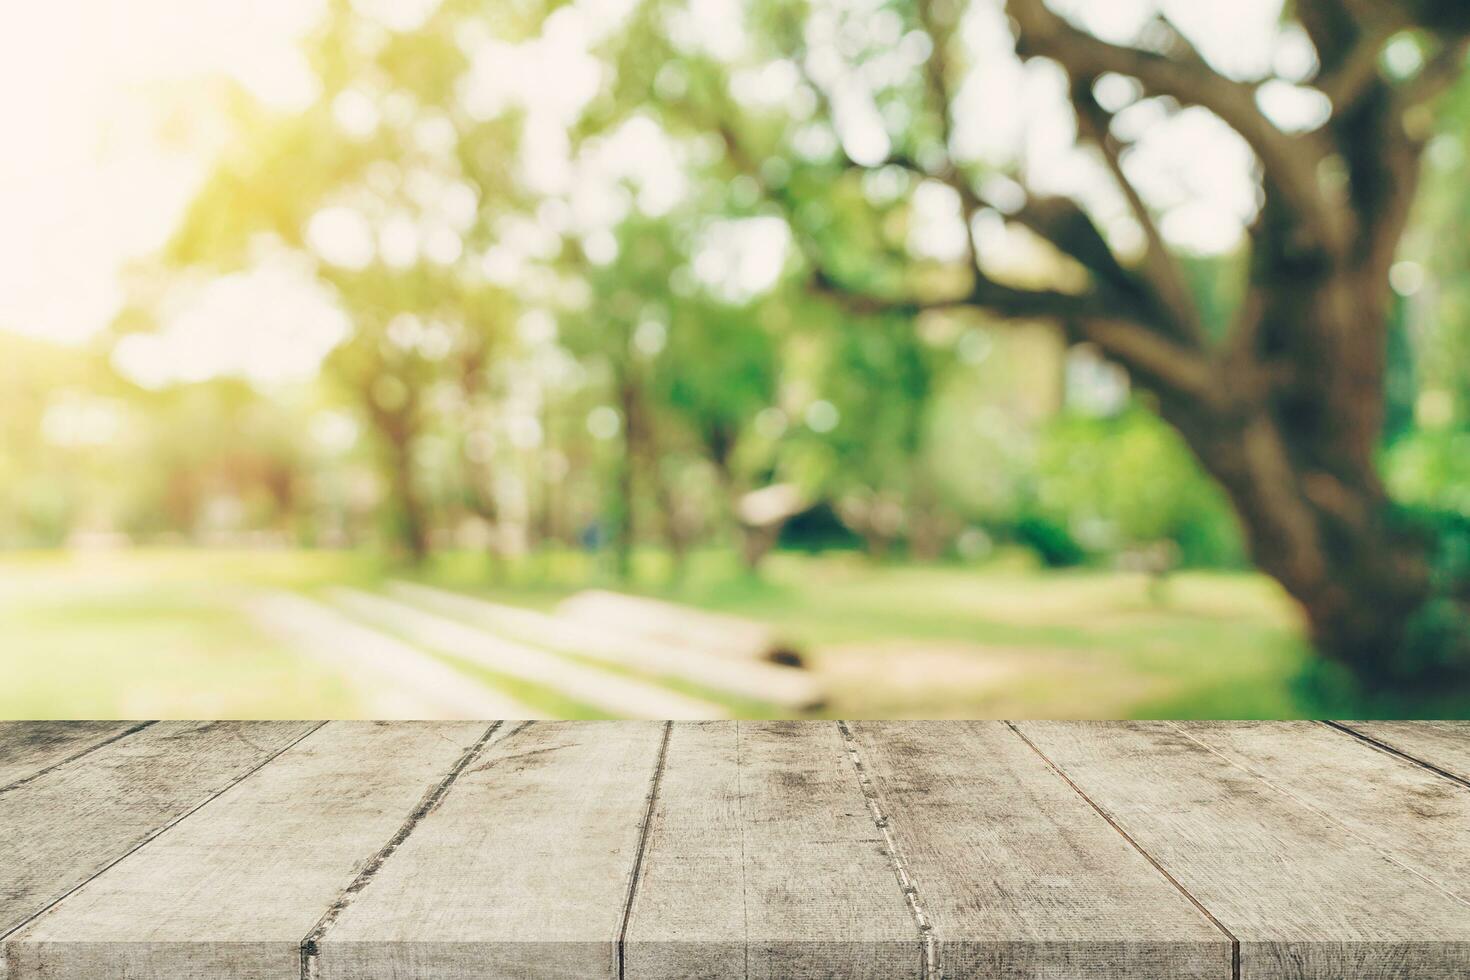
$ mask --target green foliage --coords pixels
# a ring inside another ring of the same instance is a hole
[[[1405,505],[1427,511],[1438,511],[1470,518],[1470,429],[1449,427],[1415,431],[1402,438],[1385,453],[1384,464],[1385,479],[1394,498]]]
[[[629,583],[672,582],[692,600],[787,622],[823,642],[935,640],[1030,646],[1037,662],[1061,653],[1056,690],[1096,659],[1147,689],[1168,678],[1154,710],[1211,713],[1366,704],[1326,667],[1311,698],[1290,699],[1281,678],[1308,656],[1288,602],[1245,576],[1178,576],[1162,591],[1117,568],[1240,567],[1242,539],[1229,505],[1176,435],[1139,397],[1114,416],[1067,408],[1067,342],[1053,325],[991,322],[974,310],[918,309],[969,295],[977,261],[963,232],[983,238],[1017,166],[1001,154],[952,157],[971,135],[950,136],[925,69],[931,47],[915,0],[825,4],[752,0],[741,7],[748,37],[724,54],[676,29],[686,0],[640,0],[598,40],[602,87],[569,128],[571,179],[541,182],[521,150],[530,107],[473,112],[465,95],[482,43],[532,41],[597,19],[558,0],[443,0],[420,26],[389,31],[348,0],[332,0],[307,49],[321,88],[312,104],[292,114],[266,108],[233,86],[214,94],[233,136],[112,334],[158,329],[165,317],[153,287],[241,268],[283,251],[347,313],[351,329],[311,384],[262,392],[227,378],[147,392],[115,376],[103,350],[61,352],[0,341],[0,544],[53,546],[93,532],[121,531],[136,540],[316,542],[373,552],[397,539],[432,550],[424,574],[454,563],[461,585],[540,582],[512,596],[542,604],[617,567]],[[1432,668],[1460,655],[1470,558],[1470,95],[1469,79],[1440,98],[1423,191],[1393,282],[1400,295],[1390,336],[1385,475],[1414,533],[1436,541],[1436,597],[1414,618],[1405,663]],[[793,551],[851,550],[927,559],[911,565],[776,553],[762,580],[742,568],[736,513],[749,492],[794,484],[799,511],[776,540]],[[659,208],[644,199],[650,178],[620,170],[602,203],[581,201],[581,169],[631,121],[676,162],[683,198]],[[1240,318],[1245,252],[1218,257],[1179,256],[1209,340],[1219,342]],[[709,255],[711,239],[753,221],[781,226],[789,247],[761,287],[725,289],[715,280],[743,260]],[[1010,578],[1002,561],[961,571],[928,559],[964,552],[965,533],[1068,573]],[[325,208],[362,218],[368,252],[337,264],[308,231]],[[996,281],[1062,289],[1078,272],[1020,248]],[[931,11],[953,28],[945,81],[961,92],[970,68],[965,4],[936,0]],[[938,249],[945,232],[923,201],[947,212],[967,188],[997,201]],[[448,250],[421,248],[448,197],[460,200]],[[1066,614],[1006,618],[1039,591],[1066,598]],[[1094,609],[1151,618],[1138,633],[1089,621]],[[767,71],[782,77],[778,97],[750,97],[747,81]],[[108,438],[72,424],[95,410],[118,423]],[[384,244],[393,221],[417,244],[391,258]],[[1109,703],[1134,714],[1150,710],[1133,691]],[[616,567],[603,558],[604,541],[622,550]],[[843,122],[846,111],[869,115],[867,128]],[[320,434],[345,423],[340,446]],[[370,122],[345,123],[354,103]]]
[[[662,404],[700,436],[703,445],[710,447],[734,446],[750,427],[759,412],[774,404],[779,358],[778,340],[763,326],[760,308],[726,306],[697,299],[672,304],[666,349],[656,363],[656,373],[651,389]]]
[[[1463,603],[1447,597],[1437,597],[1425,604],[1410,620],[1404,645],[1395,666],[1404,677],[1412,678],[1423,684],[1447,677],[1462,677],[1470,658],[1470,614]]]
[[[1015,521],[1013,531],[1016,541],[1035,551],[1045,565],[1052,568],[1063,568],[1081,565],[1087,560],[1088,553],[1073,537],[1067,526],[1053,518],[1034,512],[1021,514]]]
[[[935,374],[941,369],[941,356],[921,342],[911,318],[886,317],[836,324],[829,358],[819,389],[839,411],[839,422],[828,437],[844,469],[855,479],[880,484],[888,473],[890,479],[902,480],[907,474],[894,471],[910,463],[922,448],[926,419],[936,384]]]
[[[1288,601],[1258,575],[1182,573],[1170,583],[1168,604],[1153,603],[1140,576],[1114,572],[1039,573],[1001,566],[984,569],[880,565],[843,555],[776,555],[762,580],[739,572],[727,554],[709,551],[692,556],[690,574],[673,584],[650,571],[641,588],[705,608],[767,620],[823,654],[834,683],[826,717],[1045,716],[1264,718],[1464,715],[1467,702],[1425,698],[1390,706],[1349,690],[1333,692],[1292,682],[1309,660]],[[258,629],[241,603],[262,588],[316,589],[345,583],[370,590],[401,574],[370,554],[336,551],[213,551],[190,549],[90,556],[90,560],[10,554],[0,562],[0,629],[10,642],[0,645],[0,713],[8,717],[112,717],[148,710],[149,716],[353,717],[370,712],[345,679]],[[552,550],[506,564],[501,584],[487,587],[483,554],[440,553],[416,576],[434,585],[475,591],[494,601],[547,610],[575,589],[599,582],[594,561],[576,552]],[[905,668],[905,684],[884,683],[896,657],[926,654]],[[760,705],[731,703],[737,717],[759,717]],[[996,685],[997,664],[1024,680]]]
[[[1135,404],[1115,417],[1090,417],[1072,413],[1061,416],[1044,430],[1036,461],[1035,510],[1094,554],[1170,541],[1179,549],[1178,560],[1186,566],[1236,566],[1242,561],[1242,546],[1233,515],[1220,490],[1205,476],[1176,433],[1145,408]]]
[[[780,547],[792,551],[814,554],[831,551],[848,551],[860,549],[863,541],[840,518],[832,506],[823,503],[795,516],[783,526],[779,541]]]
[[[1428,273],[1425,285],[1407,283],[1414,288],[1406,301],[1406,316],[1422,393],[1428,394],[1431,402],[1447,398],[1446,412],[1435,406],[1427,422],[1470,424],[1470,273],[1470,237],[1465,234],[1470,222],[1470,112],[1470,73],[1466,75],[1436,103],[1440,116],[1438,131],[1426,148],[1423,187],[1415,211],[1415,221],[1406,236],[1402,257]]]
[[[1243,250],[1225,257],[1185,256],[1180,260],[1191,293],[1197,303],[1206,333],[1217,341],[1226,337],[1233,322],[1244,292],[1247,254]]]
[[[677,508],[693,540],[718,540],[734,499],[771,482],[797,483],[807,502],[868,532],[879,509],[902,512],[879,529],[901,544],[927,526],[946,547],[967,524],[1026,541],[1051,564],[1103,561],[1167,543],[1185,566],[1241,564],[1240,535],[1224,499],[1171,431],[1140,403],[1104,419],[1061,410],[1062,341],[1035,325],[989,324],[973,314],[853,311],[812,289],[812,268],[874,296],[960,296],[969,284],[971,255],[937,257],[915,248],[916,198],[954,163],[977,187],[996,174],[985,160],[947,161],[943,123],[923,73],[922,17],[912,0],[830,7],[775,0],[745,4],[746,42],[727,59],[675,31],[681,0],[643,0],[598,42],[606,82],[571,129],[575,156],[635,118],[669,135],[689,192],[670,212],[643,207],[636,177],[624,178],[614,254],[591,258],[569,194],[543,201],[522,172],[520,109],[479,118],[460,96],[480,41],[524,42],[553,31],[560,0],[443,0],[422,25],[396,32],[373,23],[347,0],[332,0],[306,51],[322,89],[306,109],[285,116],[228,87],[216,99],[233,136],[162,254],[166,274],[247,267],[262,247],[295,250],[351,317],[351,334],[326,361],[322,383],[280,405],[242,386],[209,383],[189,392],[144,393],[117,382],[96,356],[85,380],[56,379],[55,389],[98,389],[144,421],[114,455],[150,459],[99,516],[94,487],[116,477],[106,451],[51,447],[36,436],[50,396],[28,390],[8,399],[7,460],[0,458],[0,532],[7,540],[55,543],[91,520],[143,535],[195,532],[211,498],[230,497],[252,527],[296,533],[317,523],[291,511],[329,511],[343,528],[361,528],[364,510],[398,523],[413,505],[443,538],[473,518],[519,526],[524,541],[572,539],[596,517],[641,518],[646,542]],[[1440,98],[1441,129],[1430,143],[1425,189],[1403,257],[1428,274],[1419,290],[1409,269],[1390,351],[1393,443],[1384,453],[1388,483],[1398,500],[1443,511],[1470,513],[1470,447],[1463,430],[1470,400],[1469,181],[1470,81]],[[306,230],[323,207],[358,209],[378,236],[386,215],[423,216],[425,175],[471,187],[475,200],[454,261],[387,262],[380,248],[360,269],[335,266],[308,247]],[[719,225],[753,219],[785,222],[792,246],[776,280],[756,295],[726,295],[693,272],[704,238]],[[880,167],[857,161],[839,137],[833,84],[814,79],[806,44],[826,31],[851,72],[869,75],[889,161]],[[1220,339],[1237,316],[1246,255],[1181,258],[1209,337]],[[326,407],[349,412],[366,433],[360,444],[327,459],[302,420]],[[480,259],[535,225],[549,234],[530,262],[493,286]],[[741,94],[749,73],[790,71],[789,99],[764,101]],[[377,123],[351,133],[340,120],[343,95],[363,98]],[[140,295],[115,330],[153,330],[159,317]],[[947,54],[954,84],[970,67],[961,29]],[[614,434],[592,435],[588,416],[601,410],[622,420]],[[553,323],[549,339],[522,336],[528,313]],[[1447,421],[1433,416],[1441,394],[1452,405]],[[959,4],[937,4],[940,20],[960,15]],[[210,436],[228,429],[238,447]]]

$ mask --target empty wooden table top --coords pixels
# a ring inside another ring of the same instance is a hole
[[[817,722],[326,722],[0,723],[0,978],[821,978],[1396,978],[1431,980],[1470,977],[1470,722],[1317,723]]]

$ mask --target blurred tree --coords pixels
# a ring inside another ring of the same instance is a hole
[[[1470,274],[1470,235],[1470,141],[1470,75],[1466,75],[1441,99],[1442,122],[1426,147],[1426,178],[1394,277],[1394,287],[1404,298],[1404,322],[1414,354],[1413,363],[1418,382],[1411,407],[1419,425],[1430,430],[1448,427],[1470,427]]]
[[[1234,517],[1221,493],[1195,465],[1176,434],[1142,406],[1134,405],[1113,416],[1099,417],[1070,412],[1058,417],[1044,431],[1035,465],[1036,497],[1033,516],[1044,517],[1055,527],[1068,529],[1071,538],[1099,554],[1123,549],[1137,551],[1169,544],[1178,554],[1161,556],[1148,563],[1159,571],[1176,562],[1191,566],[1226,567],[1240,561]]]
[[[939,557],[947,540],[950,520],[941,501],[927,454],[930,417],[947,352],[924,343],[910,318],[884,314],[863,325],[840,324],[819,389],[835,410],[832,433],[822,437],[832,446],[830,493],[838,503],[838,514],[864,541],[871,556],[883,558],[901,538],[907,540],[912,556],[924,561]]]
[[[776,405],[781,340],[774,330],[777,304],[750,303],[732,307],[696,294],[677,298],[670,306],[668,336],[662,355],[654,361],[653,394],[661,411],[671,416],[675,425],[690,434],[700,456],[708,462],[721,495],[718,518],[742,540],[742,553],[751,565],[763,555],[747,538],[750,530],[740,514],[739,502],[744,495],[767,484],[774,478],[772,446],[757,433],[760,414]],[[666,505],[678,507],[671,494]]]
[[[1135,79],[1144,92],[1207,108],[1240,134],[1261,162],[1264,203],[1250,232],[1252,260],[1237,318],[1223,341],[1209,343],[1197,328],[1197,314],[1155,232],[1138,271],[1087,251],[1099,236],[1086,232],[1074,207],[1066,224],[1042,213],[1034,229],[1090,270],[1093,288],[1081,297],[1053,297],[1050,310],[1121,362],[1158,396],[1162,415],[1175,425],[1231,496],[1246,527],[1255,559],[1305,605],[1319,647],[1366,678],[1387,683],[1433,683],[1470,676],[1470,628],[1448,633],[1439,649],[1412,642],[1418,617],[1436,605],[1428,542],[1397,518],[1375,466],[1384,423],[1387,339],[1393,301],[1389,275],[1417,192],[1423,148],[1432,131],[1431,101],[1462,72],[1470,39],[1470,20],[1461,4],[1432,2],[1385,7],[1334,0],[1298,0],[1294,13],[1315,47],[1320,69],[1312,83],[1330,101],[1331,115],[1321,127],[1298,135],[1283,132],[1258,105],[1253,87],[1213,70],[1167,22],[1160,22],[1164,52],[1115,45],[1077,29],[1035,0],[1009,0],[1022,56],[1054,58],[1068,72],[1081,135],[1094,139],[1110,161],[1122,150],[1093,91],[1101,75],[1111,72]],[[1423,47],[1423,66],[1400,81],[1379,67],[1390,38]],[[1139,207],[1139,223],[1152,228],[1152,215]],[[1339,175],[1333,187],[1322,180],[1328,169]]]
[[[305,531],[303,515],[298,506],[307,447],[299,423],[303,407],[294,400],[264,401],[243,380],[223,378],[186,386],[134,391],[126,399],[133,430],[126,442],[130,454],[151,461],[144,471],[118,481],[108,496],[120,510],[112,518],[118,529],[143,539],[164,534],[198,535],[207,539],[243,538],[246,532],[263,532],[283,542],[297,540]]]
[[[666,126],[699,141],[719,140],[730,179],[747,182],[786,217],[810,270],[810,288],[855,314],[977,310],[997,319],[1049,320],[1125,367],[1231,498],[1257,563],[1303,604],[1319,650],[1371,683],[1411,685],[1470,679],[1470,596],[1434,576],[1423,526],[1402,520],[1379,475],[1394,264],[1419,184],[1421,156],[1434,130],[1436,101],[1462,72],[1470,39],[1470,8],[1455,0],[1384,5],[1344,0],[1297,0],[1287,15],[1316,58],[1295,84],[1323,116],[1306,127],[1283,128],[1264,107],[1268,87],[1294,84],[1269,73],[1243,78],[1215,67],[1170,20],[1157,15],[1130,45],[1082,29],[1038,0],[1005,2],[1019,57],[1060,66],[1077,140],[1111,177],[1138,246],[1125,247],[1085,194],[1036,191],[1029,179],[1043,160],[988,166],[958,152],[957,130],[974,112],[964,90],[974,66],[960,20],[977,9],[946,0],[840,5],[758,2],[747,8],[748,43],[704,37],[677,4],[647,0],[610,50],[619,83],[589,114],[594,124],[655,105]],[[1159,115],[1203,113],[1233,130],[1259,163],[1258,208],[1248,234],[1249,259],[1223,330],[1218,295],[1202,296],[1165,233],[1161,216],[1131,175],[1121,110],[1146,101]],[[782,80],[776,100],[761,101],[765,77]],[[1436,619],[1433,643],[1419,642],[1424,615]],[[923,222],[937,207],[958,220]],[[1035,258],[1025,269],[1013,261],[1023,251]],[[1053,140],[1040,153],[1067,151]]]
[[[519,121],[514,111],[480,112],[461,97],[475,38],[522,39],[540,23],[546,11],[537,3],[495,6],[451,0],[433,6],[421,23],[395,30],[376,22],[346,0],[333,0],[308,49],[321,85],[319,95],[302,113],[285,117],[266,112],[241,94],[232,104],[238,137],[195,199],[163,256],[172,265],[227,269],[251,264],[263,252],[284,247],[306,252],[350,319],[352,332],[325,364],[327,375],[356,406],[379,447],[393,541],[416,560],[430,548],[431,505],[446,494],[432,492],[420,448],[435,419],[450,414],[459,424],[484,413],[492,397],[488,384],[496,355],[508,349],[516,308],[510,294],[488,283],[472,264],[503,232],[505,217],[527,201],[514,177]],[[464,488],[457,499],[487,520],[496,520],[495,483],[482,425],[458,425],[459,466],[443,470],[460,475]]]
[[[678,213],[654,218],[636,214],[619,225],[617,255],[606,263],[585,265],[588,284],[601,301],[572,319],[570,344],[575,352],[606,367],[611,395],[620,417],[624,451],[617,459],[608,515],[624,572],[635,535],[634,523],[639,496],[649,500],[677,568],[705,515],[682,489],[690,456],[707,464],[719,496],[714,518],[742,538],[746,530],[739,517],[739,500],[772,478],[770,445],[755,434],[757,418],[776,403],[783,304],[781,297],[718,298],[689,280],[686,258],[698,248],[698,225]],[[747,559],[760,557],[746,546]]]
[[[0,413],[0,545],[49,548],[64,543],[70,532],[100,516],[87,513],[89,492],[100,480],[107,462],[119,455],[119,446],[126,441],[127,407],[124,398],[131,388],[114,375],[99,351],[63,347],[9,333],[0,333],[0,389],[4,394],[4,411]]]

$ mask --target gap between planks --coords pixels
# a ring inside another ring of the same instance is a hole
[[[1234,934],[1147,851],[1102,807],[1077,785],[1066,773],[1011,721],[1007,720],[1003,723],[1023,742],[1060,778],[1187,900],[1231,942],[1231,980],[1241,980],[1241,960],[1240,941]]]
[[[102,866],[84,880],[0,936],[0,943],[20,932],[57,907],[72,895],[168,831],[215,801],[326,725],[327,721],[320,721],[246,771],[201,802],[170,820],[142,838],[138,843]],[[108,740],[107,744],[146,728],[155,722],[148,722]],[[92,750],[77,754],[83,757]],[[101,748],[100,743],[92,749]]]
[[[100,740],[66,757],[31,774],[15,780],[8,784],[0,787],[0,795],[12,791],[75,761],[157,723],[151,720],[137,723],[121,731]]]
[[[747,832],[745,802],[743,783],[743,760],[741,748],[741,723],[737,720],[734,727],[736,756],[735,778],[740,850],[742,926],[745,943],[742,951],[743,963],[743,976],[748,978],[750,970],[749,966],[750,952],[749,901],[747,875],[747,851],[746,842]]]
[[[939,940],[920,897],[916,881],[891,830],[889,820],[876,788],[868,774],[855,738],[849,725],[844,719],[836,722],[874,824],[883,838],[884,846],[918,931],[921,951],[921,980],[939,980],[942,976]]]
[[[494,722],[425,796],[397,832],[376,854],[301,942],[301,977],[314,979],[319,973],[319,943],[341,914],[418,825],[445,797],[455,782],[506,723]],[[891,829],[881,798],[869,775],[852,730],[845,720],[837,724],[875,826],[882,835],[884,846],[919,932],[922,949],[921,975],[932,980],[942,976],[940,940],[928,918],[916,884]],[[1239,939],[1011,721],[1005,725],[1232,943],[1232,977],[1240,979],[1240,946]],[[625,941],[659,797],[673,725],[666,721],[653,769],[617,937],[618,976],[623,979]],[[322,727],[320,722],[200,803],[157,829],[133,847],[6,934],[13,934],[60,904],[85,885],[271,763]],[[1320,723],[1382,752],[1469,788],[1469,781],[1340,723],[1328,721]],[[42,772],[58,767],[152,725],[145,721],[90,746]],[[35,778],[39,773],[2,788],[0,793]],[[526,722],[511,729],[508,738],[531,724]],[[1265,777],[1231,760],[1226,760],[1259,778]]]
[[[656,760],[637,841],[633,866],[631,870],[628,889],[623,905],[616,942],[617,973],[619,980],[626,980],[626,938],[641,875],[647,844],[658,799],[658,793],[666,766],[667,754],[673,726],[673,721],[665,721],[659,749]]]
[[[359,893],[369,885],[373,877],[411,834],[418,824],[438,806],[458,778],[503,725],[504,721],[495,721],[461,756],[441,780],[430,789],[393,836],[382,846],[300,942],[300,980],[316,980],[320,974],[320,942]],[[531,722],[521,722],[507,737],[528,726]]]
[[[300,980],[320,980],[320,949],[323,939],[351,903],[371,882],[374,876],[392,855],[409,837],[420,822],[437,808],[459,777],[485,748],[504,723],[497,721],[465,752],[442,780],[432,787],[396,833],[373,857],[300,943]],[[618,978],[624,978],[626,938],[666,761],[674,722],[665,721],[640,827],[628,888],[623,904],[617,938]],[[506,734],[507,739],[535,723],[527,720]]]
[[[1344,833],[1356,839],[1390,863],[1425,882],[1428,886],[1455,901],[1465,904],[1470,904],[1462,897],[1383,849],[1371,838],[1358,832],[1328,811],[1277,784],[1270,776],[1200,740],[1182,726],[1179,722],[1169,721],[1168,725],[1205,751],[1258,780],[1266,787],[1335,825]],[[1393,751],[1391,755],[1412,763],[1418,761]],[[1337,727],[1329,723],[1327,727]]]
[[[1327,727],[1344,734],[1386,754],[1405,761],[1467,788],[1470,788],[1470,781],[1405,751],[1381,741],[1365,733],[1358,731],[1343,723],[1330,720],[1320,722]]]

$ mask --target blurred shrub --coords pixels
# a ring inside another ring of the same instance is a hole
[[[1384,467],[1386,481],[1394,499],[1409,507],[1470,518],[1470,431],[1456,428],[1416,430],[1399,439],[1385,454]]]
[[[862,547],[863,540],[843,522],[832,505],[824,501],[794,516],[782,526],[778,543],[779,547],[788,550],[811,553],[833,550],[856,550]]]
[[[1090,557],[1106,557],[1170,541],[1180,564],[1193,567],[1234,567],[1244,563],[1244,549],[1236,520],[1224,495],[1202,470],[1176,433],[1145,407],[1135,404],[1114,415],[1100,418],[1068,411],[1043,428],[1036,459],[1034,500],[1017,525],[1017,536],[1032,542],[1049,564],[1069,557],[1062,535]]]
[[[1040,513],[1027,513],[1017,519],[1012,530],[1016,541],[1034,550],[1045,566],[1054,568],[1075,566],[1085,563],[1089,553],[1074,538],[1064,522]]]

